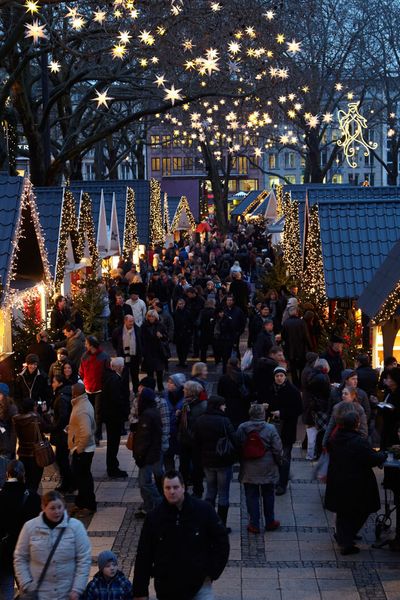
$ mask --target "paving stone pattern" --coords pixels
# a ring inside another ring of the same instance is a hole
[[[261,535],[247,533],[247,517],[244,494],[238,481],[238,468],[234,468],[234,478],[231,488],[231,506],[227,523],[232,529],[230,558],[226,569],[219,581],[213,583],[217,600],[400,600],[400,555],[386,549],[374,549],[370,546],[375,540],[374,517],[370,518],[363,531],[360,554],[346,557],[340,555],[334,540],[334,515],[323,510],[324,487],[312,478],[313,465],[306,461],[299,442],[294,451],[291,472],[291,481],[287,494],[276,498],[276,516],[283,524],[279,530]],[[142,523],[133,517],[141,502],[137,481],[137,469],[123,437],[119,451],[120,467],[129,473],[128,480],[110,480],[106,475],[105,463],[106,441],[96,451],[93,464],[98,510],[92,519],[84,520],[93,548],[92,574],[96,572],[96,557],[102,550],[111,548],[119,556],[120,566],[126,574],[132,576],[136,550]],[[51,490],[59,479],[53,468],[47,468],[42,488]],[[211,365],[210,380],[214,387],[219,375]],[[302,439],[304,432],[299,426],[298,440]],[[156,600],[152,590],[151,600]],[[172,365],[171,372],[177,371]]]

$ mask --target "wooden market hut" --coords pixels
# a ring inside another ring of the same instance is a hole
[[[34,303],[38,321],[46,319],[47,298],[51,290],[51,278],[44,237],[39,218],[34,191],[29,179],[0,174],[0,289],[0,380],[10,381],[14,374],[10,371],[11,367],[10,357],[13,349],[12,334],[12,317],[21,318],[28,304]]]

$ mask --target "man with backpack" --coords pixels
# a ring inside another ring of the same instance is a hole
[[[265,422],[265,407],[261,404],[254,404],[250,407],[249,414],[250,420],[240,425],[237,431],[237,436],[241,451],[239,481],[244,484],[247,510],[249,515],[249,523],[247,528],[250,533],[256,534],[260,533],[260,507],[259,500],[261,492],[265,524],[265,531],[273,531],[280,527],[280,522],[276,520],[274,514],[275,486],[279,480],[279,468],[282,458],[282,444],[275,426]]]

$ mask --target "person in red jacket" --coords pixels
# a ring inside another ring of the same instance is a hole
[[[96,429],[95,438],[97,447],[102,437],[102,416],[101,411],[103,378],[104,372],[109,363],[110,359],[108,355],[100,348],[100,344],[96,337],[92,336],[87,336],[85,342],[86,353],[82,356],[79,372],[79,375],[83,382],[89,399],[94,408],[95,412]]]

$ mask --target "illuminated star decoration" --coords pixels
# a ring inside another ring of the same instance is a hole
[[[27,0],[27,1],[25,4],[26,12],[30,12],[33,16],[33,14],[38,12],[39,10],[38,1]]]
[[[32,37],[34,43],[36,44],[40,38],[44,39],[48,37],[47,36],[45,30],[45,25],[39,25],[39,21],[38,20],[34,20],[32,24],[25,24],[26,31],[25,36],[26,38],[31,37]]]
[[[166,80],[164,75],[158,75],[157,74],[156,79],[154,82],[157,86],[158,87],[165,86],[165,84]]]
[[[48,68],[49,69],[51,73],[57,73],[60,71],[61,67],[60,63],[57,61],[50,61]]]
[[[98,90],[94,90],[96,91],[97,97],[93,99],[92,100],[92,101],[97,102],[97,108],[99,108],[103,106],[108,109],[108,102],[112,100],[113,100],[113,98],[107,96],[108,91],[108,87],[104,92],[99,92]]]
[[[289,53],[295,54],[300,51],[301,43],[302,42],[297,42],[297,41],[293,39],[291,42],[287,42],[288,50]]]
[[[171,85],[171,89],[165,88],[166,95],[165,93],[164,100],[166,101],[170,101],[173,106],[176,102],[174,101],[182,100],[183,96],[179,93],[183,90],[181,89],[175,89],[174,85]]]

